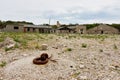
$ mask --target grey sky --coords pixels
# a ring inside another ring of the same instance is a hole
[[[0,20],[5,20],[28,21],[32,22],[36,24],[48,23],[49,22],[49,18],[51,18],[51,23],[54,24],[55,24],[58,19],[61,23],[81,23],[79,24],[86,23],[98,23],[96,22],[105,23],[120,23],[120,0],[0,0]]]

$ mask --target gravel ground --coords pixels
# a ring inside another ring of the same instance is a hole
[[[74,38],[68,39],[64,37],[59,39],[60,38],[56,39],[56,38],[51,41],[49,41],[47,42],[48,46],[48,48],[46,51],[36,50],[35,49],[31,50],[23,50],[17,49],[6,52],[2,49],[0,49],[0,62],[2,61],[6,61],[7,63],[7,65],[3,67],[0,67],[0,80],[120,80],[120,36],[119,36],[115,38],[107,38],[103,40],[99,39],[95,39],[79,38]],[[44,65],[36,65],[32,63],[32,60],[36,57],[43,53],[44,51],[50,55],[48,56],[53,55],[52,59],[54,59],[58,62],[54,62],[50,61],[46,64]],[[87,46],[85,48],[83,45],[83,44]]]

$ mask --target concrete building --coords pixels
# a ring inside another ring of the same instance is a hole
[[[3,29],[1,30],[4,32],[33,32],[46,33],[50,33],[54,32],[50,26],[36,25],[5,25],[7,26]]]
[[[46,33],[53,33],[54,32],[50,26],[37,25],[24,25],[24,32],[33,32]]]
[[[56,29],[54,29],[50,26],[36,25],[6,25],[6,27],[0,30],[0,31],[5,32],[31,32],[46,33],[72,33],[87,34],[85,33],[90,34],[119,34],[120,33],[118,29],[115,28],[104,24],[100,24],[100,25],[95,27],[88,30],[86,30],[86,26],[81,25],[73,26],[66,25],[62,26],[62,25]]]
[[[24,28],[24,26],[22,25],[5,25],[7,26],[3,28],[2,31],[5,32],[23,32]]]
[[[105,24],[100,24],[100,25],[95,27],[88,30],[87,31],[88,34],[118,34],[119,32],[119,30],[113,27],[109,26]]]
[[[82,34],[86,34],[86,26],[81,25],[77,25],[75,29],[76,33]]]
[[[73,32],[72,29],[71,29],[67,27],[60,27],[58,28],[57,28],[56,32],[59,33],[72,33]]]

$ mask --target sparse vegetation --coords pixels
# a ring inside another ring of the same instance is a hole
[[[5,39],[0,37],[0,42],[3,42],[4,40]]]
[[[58,34],[50,34],[30,33],[6,33],[0,33],[0,37],[1,41],[5,39],[6,37],[10,37],[14,44],[15,43],[16,43],[14,47],[11,49],[6,49],[7,52],[4,51],[5,47],[0,48],[1,52],[0,53],[0,57],[3,62],[0,62],[0,72],[4,71],[4,73],[2,73],[6,76],[2,76],[6,79],[6,77],[9,78],[8,75],[10,75],[10,77],[15,76],[15,79],[19,77],[16,77],[24,73],[28,76],[34,75],[35,74],[29,74],[29,70],[26,70],[26,68],[30,68],[37,73],[36,68],[39,70],[41,70],[41,68],[38,66],[32,66],[36,64],[34,64],[30,63],[33,58],[33,56],[38,56],[43,52],[47,52],[51,58],[52,54],[54,55],[48,63],[47,69],[44,67],[42,68],[43,73],[46,72],[46,74],[52,73],[54,75],[52,79],[55,78],[56,80],[58,76],[63,77],[59,79],[63,79],[68,80],[74,79],[83,80],[92,80],[97,79],[96,77],[98,72],[94,72],[96,71],[103,72],[104,69],[105,71],[104,67],[108,68],[108,71],[107,69],[106,74],[108,74],[112,75],[113,74],[108,72],[112,71],[116,72],[116,76],[117,75],[115,78],[110,77],[111,79],[115,79],[119,77],[120,70],[119,69],[119,62],[115,59],[119,59],[119,45],[120,35],[99,35],[101,34],[97,35],[93,34],[94,35],[88,34]],[[45,44],[49,47],[42,50],[42,47],[40,47],[44,44]],[[106,76],[101,76],[100,79],[106,78]],[[112,66],[110,65],[114,63],[115,63],[115,66],[110,67]],[[89,76],[85,75],[87,74],[92,74]],[[22,72],[19,74],[17,74],[17,72]],[[49,76],[48,74],[48,78],[50,77],[51,79],[51,75]],[[38,77],[35,75],[36,80]],[[56,62],[57,60],[57,64],[52,62]],[[6,65],[6,61],[8,65]],[[11,62],[13,63],[15,64],[11,64]],[[40,74],[38,76],[42,74],[40,72]],[[64,77],[62,76],[60,75],[64,75]],[[8,41],[9,43],[9,38]],[[112,56],[112,61],[111,59]],[[24,61],[24,65],[23,63]],[[93,69],[94,67],[94,71]],[[55,70],[55,74],[54,72]]]
[[[86,24],[86,26],[87,30],[95,27],[101,24],[97,23],[93,23],[95,24]]]
[[[101,52],[103,52],[103,49],[98,50]]]
[[[15,48],[19,48],[19,45],[16,43],[14,47]]]
[[[20,33],[20,32],[5,32],[0,34],[0,42],[3,42],[6,37],[9,37],[12,38],[15,42],[21,45],[19,46],[19,48],[23,48],[26,49],[26,48],[29,48],[30,50],[31,46],[33,46],[33,45],[28,45],[28,44],[31,44],[29,42],[34,42],[39,40],[40,43],[41,41],[44,42],[50,39],[53,39],[53,36],[47,34],[40,34],[40,33]],[[34,48],[38,48],[38,46],[35,45],[34,43]],[[5,51],[9,51],[10,49],[5,48]],[[18,48],[18,45],[15,45],[15,48]],[[33,48],[33,47],[32,48]]]
[[[94,34],[92,35],[88,34],[84,34],[86,35],[81,35],[82,38],[93,39],[103,39],[108,38],[108,35],[104,35]]]
[[[41,47],[37,44],[35,47],[35,49],[40,49]]]
[[[82,48],[86,48],[87,46],[87,44],[83,43],[82,44]]]
[[[6,66],[7,63],[4,61],[3,61],[0,63],[0,67],[2,67]]]
[[[6,52],[12,49],[13,48],[9,48],[5,47],[5,50]]]
[[[76,35],[69,35],[68,37],[71,39],[72,38],[76,38]]]
[[[71,76],[75,78],[81,73],[81,72],[76,72],[78,73],[75,73]]]
[[[115,43],[114,45],[114,49],[118,49],[117,45]]]
[[[68,48],[66,49],[64,50],[66,51],[72,51],[72,48]]]

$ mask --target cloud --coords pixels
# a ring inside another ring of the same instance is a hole
[[[117,24],[120,20],[120,1],[118,0],[8,0],[0,0],[1,3],[0,8],[1,12],[0,13],[0,19],[5,20],[22,20],[31,21],[37,24],[43,23],[47,23],[51,18],[51,22],[54,23],[58,20],[59,20],[63,23],[78,23],[101,22],[109,22],[111,23],[116,21]]]

